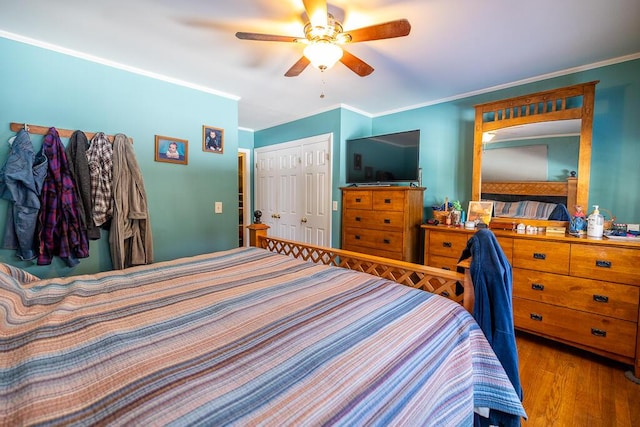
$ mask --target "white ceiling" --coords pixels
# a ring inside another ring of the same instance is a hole
[[[301,56],[303,46],[291,43],[245,41],[235,38],[236,30],[303,37],[302,0],[109,0],[0,0],[0,36],[37,44],[48,43],[50,47],[111,64],[158,75],[239,99],[239,126],[258,130],[331,109],[342,105],[373,116],[506,86],[604,63],[640,57],[640,0],[540,0],[527,2],[508,0],[335,0],[329,1],[329,11],[343,21],[344,31],[406,17],[413,27],[408,37],[349,44],[347,50],[376,68],[372,75],[360,78],[340,63],[323,74],[310,66],[298,77],[288,78],[283,75]]]

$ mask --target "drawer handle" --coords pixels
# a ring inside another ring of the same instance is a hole
[[[390,224],[391,222],[391,220],[389,219],[384,219],[384,223],[386,224]]]
[[[542,253],[533,253],[533,258],[536,259],[545,260],[546,258],[546,254]]]
[[[355,239],[358,240],[360,240],[360,236],[359,235],[355,235]]]
[[[592,335],[600,337],[606,337],[607,333],[606,331],[599,329],[595,328],[591,328],[591,331]]]
[[[355,217],[355,221],[358,222],[362,221],[361,220],[361,218],[359,217]]]
[[[595,294],[597,295],[593,295],[593,300],[600,303],[608,303],[608,297],[603,295],[599,295]]]
[[[449,298],[450,296],[449,292],[445,291],[443,291],[439,294],[444,297]]]
[[[537,321],[541,321],[543,320],[543,316],[538,314],[531,313],[530,316],[531,319]]]
[[[356,198],[355,201],[356,203],[360,203],[361,202],[361,198]]]
[[[383,243],[386,244],[390,244],[390,240],[388,239],[383,239]]]
[[[452,243],[450,242],[444,242],[442,243],[443,247],[450,248],[452,247]]]
[[[390,204],[391,203],[391,199],[384,199],[384,203],[386,204]]]
[[[542,284],[537,283],[533,283],[531,286],[532,289],[538,291],[543,291],[544,289],[544,285]]]
[[[596,263],[596,267],[609,268],[611,268],[612,264],[611,261],[597,260],[596,259],[595,265]]]

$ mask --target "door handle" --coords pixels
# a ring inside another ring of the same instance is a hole
[[[280,217],[280,215],[278,214],[272,214],[271,217],[275,219],[279,219]]]
[[[300,219],[301,223],[307,223],[308,219],[305,217],[304,217]]]

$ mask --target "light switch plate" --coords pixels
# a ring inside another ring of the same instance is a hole
[[[221,214],[222,212],[222,202],[215,202],[214,207],[214,212],[217,214]]]
[[[332,203],[332,207],[333,211],[337,211],[338,209],[338,203],[337,201],[333,201]]]

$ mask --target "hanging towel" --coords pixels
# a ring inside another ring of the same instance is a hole
[[[63,145],[55,128],[51,126],[44,139],[41,151],[48,160],[48,171],[44,183],[41,196],[41,208],[38,219],[38,265],[49,265],[53,257],[57,255],[63,259],[70,268],[79,263],[78,258],[85,258],[89,256],[89,248],[87,236],[80,219],[76,189],[69,168]]]

